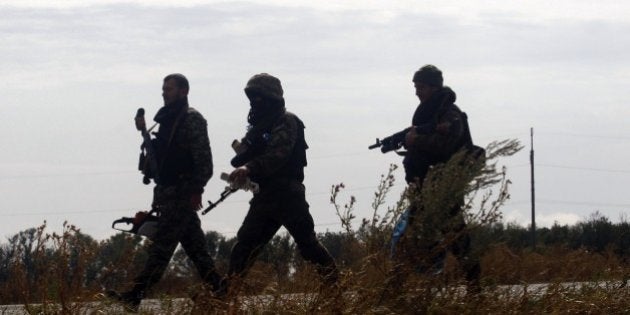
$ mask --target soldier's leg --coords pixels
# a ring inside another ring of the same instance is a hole
[[[481,290],[480,286],[481,266],[478,257],[471,250],[471,239],[469,233],[464,225],[462,229],[458,231],[457,237],[452,246],[451,247],[451,251],[458,261],[461,267],[464,272],[465,278],[469,286],[469,292],[478,292]]]
[[[214,291],[219,290],[221,277],[216,270],[215,267],[214,261],[209,253],[206,239],[201,226],[199,218],[196,212],[190,210],[188,211],[182,211],[182,216],[185,216],[185,221],[183,222],[185,233],[182,233],[180,242],[184,250],[195,266],[200,276],[205,283],[211,286]]]
[[[407,183],[415,183],[419,186],[422,186],[422,182],[426,176],[428,172],[429,168],[431,164],[427,155],[422,153],[414,154],[410,154],[408,153],[403,160],[403,165],[405,172],[405,179]]]
[[[157,185],[154,189],[154,197],[153,202],[154,206],[159,207],[159,216],[155,235],[148,250],[148,258],[142,271],[135,277],[133,286],[130,291],[119,293],[115,291],[108,291],[107,295],[124,303],[129,311],[137,311],[141,300],[144,298],[146,291],[159,281],[165,270],[177,246],[181,232],[179,216],[177,214],[178,206],[177,197],[172,191],[168,192],[169,188]]]
[[[177,221],[172,219],[169,214],[175,211],[163,211],[158,221],[157,231],[150,246],[148,251],[149,256],[142,271],[134,280],[134,284],[131,290],[121,293],[114,291],[108,291],[106,295],[123,303],[128,311],[137,312],[141,301],[145,296],[146,291],[152,286],[159,281],[167,266],[177,245],[179,236],[179,230],[177,227]]]
[[[314,228],[314,222],[309,211],[309,206],[305,199],[304,192],[297,192],[289,195],[283,200],[281,213],[285,214],[283,217],[282,223],[294,239],[302,257],[308,261],[316,264],[318,272],[322,277],[326,284],[333,284],[337,282],[338,278],[338,270],[334,260],[326,248],[318,241]]]
[[[277,204],[269,202],[265,203],[252,200],[250,208],[237,234],[237,241],[232,248],[228,273],[229,277],[237,276],[244,277],[262,249],[272,238],[281,226],[279,222],[270,217],[267,213],[272,212]]]
[[[172,208],[162,211],[158,223],[157,231],[148,250],[148,257],[143,270],[134,280],[134,291],[140,290],[144,292],[157,283],[163,274],[178,244],[180,236],[180,227],[181,221],[179,217],[174,214],[177,209]]]

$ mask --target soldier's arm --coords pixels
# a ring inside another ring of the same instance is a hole
[[[414,150],[433,152],[442,155],[453,153],[461,142],[461,140],[464,135],[464,129],[461,112],[454,108],[445,113],[438,122],[438,126],[444,127],[429,134],[421,134],[416,137],[412,146]]]
[[[186,124],[189,143],[189,148],[192,159],[192,169],[191,180],[188,184],[191,192],[196,193],[203,193],[203,188],[212,176],[213,174],[213,167],[212,156],[207,129],[207,122],[199,112],[191,111],[188,115],[189,123]]]
[[[288,162],[296,142],[298,133],[298,125],[296,121],[290,117],[285,115],[279,124],[271,131],[269,141],[262,154],[251,160],[246,165],[249,170],[249,175],[259,177],[267,177],[272,175],[285,164]]]

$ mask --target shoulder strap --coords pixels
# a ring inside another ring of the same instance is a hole
[[[182,117],[186,116],[190,108],[188,108],[186,109],[181,111],[175,121],[172,128],[170,133],[168,143],[167,141],[166,151],[169,148],[171,143],[174,136],[174,134],[180,121],[182,120]]]
[[[171,130],[167,144],[164,152],[168,152],[169,149],[176,130],[179,124],[179,123],[183,118],[183,117],[187,115],[189,108],[186,108],[181,111],[178,115],[175,121]],[[161,171],[165,160],[166,159],[162,158],[159,164],[158,169],[158,175]]]

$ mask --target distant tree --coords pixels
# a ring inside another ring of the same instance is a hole
[[[95,279],[96,281],[97,270],[94,265],[95,258],[100,256],[98,252],[99,245],[98,242],[88,235],[83,233],[78,229],[73,226],[70,226],[69,230],[60,236],[63,246],[65,246],[63,254],[68,254],[68,270],[71,276],[79,285],[86,286],[90,285]],[[62,248],[57,248],[58,250]]]
[[[4,244],[0,244],[0,283],[2,283],[6,282],[9,276],[9,269],[11,258],[13,254],[8,246]]]
[[[215,259],[218,253],[220,243],[225,240],[225,236],[224,236],[219,233],[215,231],[210,231],[206,232],[205,237],[207,242],[208,250],[210,254]]]
[[[478,252],[483,251],[491,245],[499,243],[506,243],[506,233],[504,224],[501,222],[496,222],[491,224],[485,225],[480,225],[478,228],[471,231],[471,236],[473,251]]]
[[[189,277],[196,274],[196,268],[183,249],[180,246],[174,254],[170,264],[169,272],[174,273],[178,277]],[[207,245],[207,250],[211,257],[216,260],[219,252],[219,246],[224,242],[226,237],[215,231],[209,231],[205,233]]]
[[[12,259],[14,263],[20,263],[26,272],[30,282],[36,277],[36,264],[35,253],[38,247],[42,246],[41,242],[41,231],[44,228],[30,228],[23,231],[21,231],[8,239],[9,247],[12,254]]]
[[[626,221],[623,221],[615,226],[614,231],[615,236],[614,239],[614,249],[615,253],[621,257],[626,261],[630,260],[630,223]]]
[[[341,232],[330,232],[328,231],[324,233],[318,233],[318,238],[324,247],[328,249],[329,252],[333,258],[338,261],[342,259],[344,242],[347,240]]]
[[[366,254],[362,244],[357,238],[344,232],[326,232],[318,234],[318,237],[321,243],[327,248],[331,255],[341,267],[353,267],[364,258],[365,254]],[[389,240],[387,239],[383,239],[383,243]]]
[[[147,253],[143,250],[143,238],[139,236],[121,232],[114,235],[108,239],[100,242],[98,246],[98,253],[93,262],[89,274],[104,287],[113,288],[123,284],[127,279],[140,269],[147,257]]]
[[[546,234],[539,233],[542,244],[550,246],[550,245],[554,245],[569,246],[570,232],[570,227],[567,225],[561,225],[557,222],[555,222]]]
[[[220,239],[216,245],[217,247],[217,252],[215,258],[217,265],[222,266],[226,266],[228,265],[232,249],[237,240],[236,237],[226,238],[224,237]]]
[[[591,215],[588,221],[582,222],[578,222],[577,226],[581,235],[581,246],[597,252],[603,252],[609,244],[614,243],[613,234],[613,227],[608,218],[603,215],[598,211],[597,211]]]
[[[508,223],[505,229],[505,239],[506,243],[510,248],[515,249],[522,249],[531,246],[531,234],[530,229],[521,226],[515,223]]]
[[[264,247],[259,256],[259,260],[268,264],[271,265],[277,276],[277,280],[280,282],[286,281],[294,268],[294,263],[296,246],[288,232],[275,235],[268,244]]]

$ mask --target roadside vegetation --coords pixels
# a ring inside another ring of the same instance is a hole
[[[176,253],[164,277],[148,297],[160,301],[161,314],[202,313],[253,313],[310,314],[329,313],[362,314],[454,314],[586,313],[593,314],[625,313],[630,307],[630,290],[625,285],[630,275],[630,223],[624,219],[615,224],[595,210],[589,219],[570,225],[559,225],[537,229],[537,248],[531,247],[531,232],[528,228],[502,221],[500,208],[509,198],[509,181],[507,170],[499,165],[500,158],[510,156],[522,149],[518,141],[506,140],[488,145],[485,164],[475,163],[462,154],[433,171],[425,183],[425,192],[421,195],[406,191],[400,196],[391,196],[391,190],[402,170],[393,164],[381,178],[372,203],[370,217],[356,218],[356,199],[346,194],[342,183],[331,186],[331,203],[340,220],[342,231],[320,233],[320,240],[336,259],[342,273],[338,288],[322,287],[314,267],[302,261],[289,234],[276,235],[266,247],[237,293],[220,302],[205,296],[192,265],[181,250]],[[144,264],[148,241],[133,235],[120,233],[99,242],[72,224],[65,224],[62,234],[48,233],[45,224],[23,231],[0,243],[0,304],[21,304],[32,314],[62,314],[109,313],[113,307],[99,295],[105,288],[123,289]],[[472,255],[481,261],[481,293],[469,293],[459,263],[451,254],[447,255],[444,271],[438,275],[418,271],[418,267],[432,259],[431,244],[448,246],[449,236],[441,232],[452,222],[443,210],[463,198],[468,232],[472,235]],[[411,203],[423,209],[396,248],[413,256],[414,260],[392,259],[390,242],[393,229],[401,214]],[[230,250],[236,239],[209,231],[206,236],[220,273],[227,270]],[[551,283],[543,292],[537,289],[536,283]],[[141,312],[150,313],[150,309],[141,308]]]

